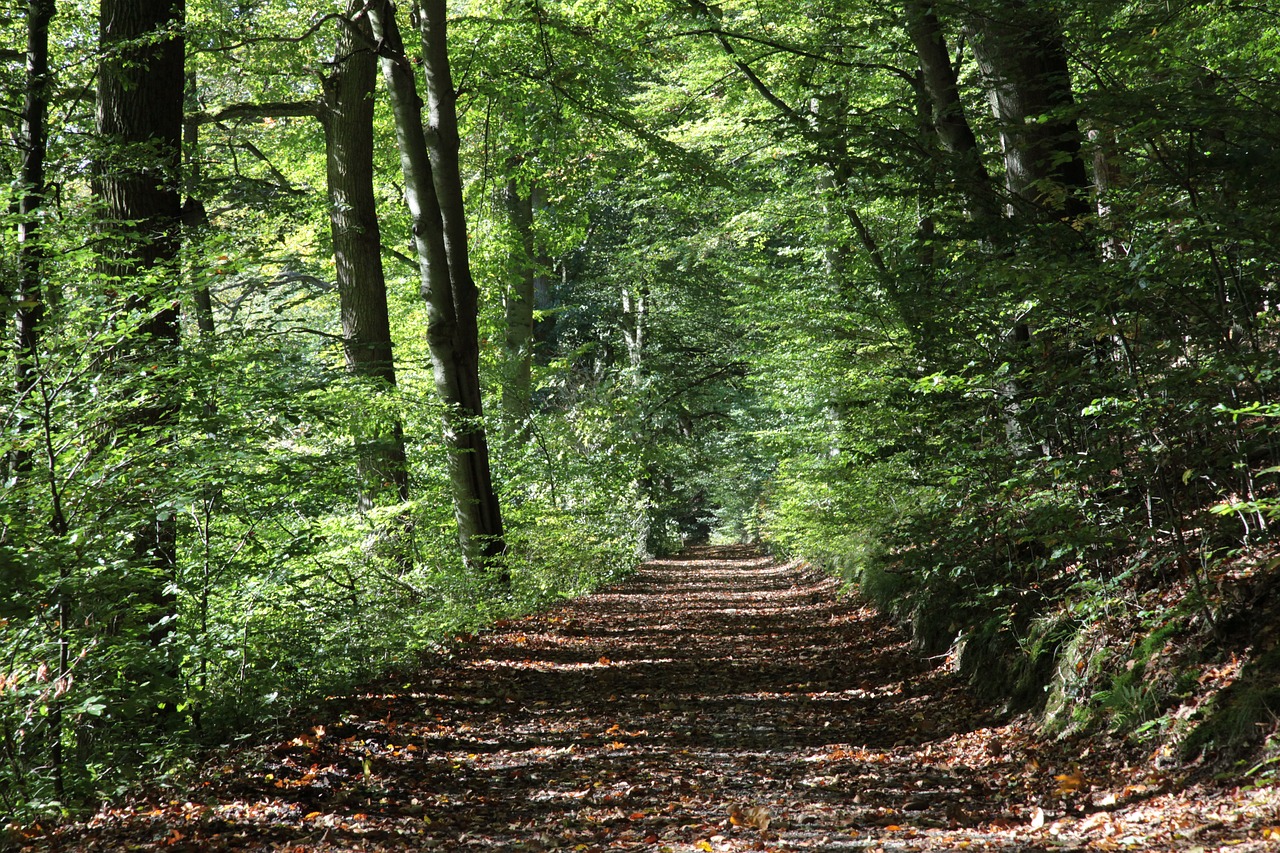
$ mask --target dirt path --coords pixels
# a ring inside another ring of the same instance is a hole
[[[1277,792],[1180,786],[1092,746],[1035,743],[1019,726],[974,703],[953,676],[918,660],[884,619],[837,595],[833,580],[741,550],[721,547],[648,564],[628,582],[549,613],[501,625],[414,678],[346,701],[344,715],[278,746],[243,752],[183,799],[104,811],[88,823],[32,839],[32,849],[372,851],[383,850],[633,851],[1059,849],[1280,849],[1268,831],[1277,821]],[[1083,760],[1079,773],[1066,763],[1071,756]]]

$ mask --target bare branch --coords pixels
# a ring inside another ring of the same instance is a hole
[[[384,243],[381,247],[382,251],[416,271],[419,266],[416,260],[395,249],[388,246]]]
[[[328,22],[337,20],[345,23],[347,20],[344,15],[337,13],[331,13],[320,17],[298,36],[273,35],[249,38],[233,43],[205,49],[199,52],[209,53],[230,52],[242,47],[265,43],[270,44],[294,44],[302,42],[314,35]]]

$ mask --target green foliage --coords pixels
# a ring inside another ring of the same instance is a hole
[[[1080,665],[1079,690],[1104,689],[1088,707],[1121,732],[1146,724],[1165,709],[1182,676],[1154,688],[1127,674],[1107,683],[1108,631],[1151,630],[1144,620],[1215,622],[1222,556],[1265,552],[1274,520],[1274,290],[1275,251],[1266,238],[1280,208],[1265,175],[1277,125],[1260,100],[1261,67],[1274,67],[1275,22],[1258,11],[1219,4],[1174,12],[1098,2],[1073,8],[1064,21],[1070,54],[1078,59],[1070,117],[1082,123],[1086,157],[1100,191],[1092,214],[1072,223],[1025,223],[1015,218],[982,228],[942,186],[954,182],[949,163],[911,116],[889,108],[917,97],[896,76],[871,73],[854,47],[832,59],[820,34],[846,39],[873,23],[849,9],[831,17],[775,4],[725,7],[718,21],[756,77],[750,81],[723,51],[677,75],[687,91],[706,91],[717,72],[737,79],[720,103],[688,118],[686,132],[738,122],[730,157],[744,182],[770,188],[725,221],[737,244],[738,319],[755,367],[747,382],[757,396],[760,497],[725,527],[839,570],[875,601],[913,624],[920,647],[939,653],[956,643],[960,665],[993,694],[1037,705],[1051,680],[1055,707],[1068,701],[1063,685]],[[986,117],[977,69],[961,68],[961,97],[998,183],[1002,141]],[[910,71],[916,62],[897,20],[887,20],[876,38],[884,63]],[[832,188],[824,172],[844,156],[850,183]],[[846,207],[857,213],[866,231],[855,230],[830,215]],[[789,122],[786,104],[817,118]],[[810,130],[831,109],[826,137]],[[679,103],[679,85],[668,86],[664,104]],[[1136,600],[1148,615],[1126,621]],[[1210,43],[1199,36],[1212,16]],[[830,93],[858,91],[844,103]],[[1265,36],[1234,39],[1252,28]]]
[[[913,628],[920,649],[945,652],[988,693],[1023,707],[1045,702],[1056,726],[1174,731],[1168,718],[1195,666],[1233,652],[1231,571],[1271,549],[1277,514],[1276,244],[1278,123],[1268,105],[1280,51],[1274,15],[1225,1],[1173,8],[1095,0],[1061,9],[1072,91],[1034,123],[1078,121],[1090,188],[1040,180],[1041,209],[985,219],[974,210],[917,82],[918,57],[897,9],[823,3],[480,2],[455,7],[452,21],[472,259],[481,291],[482,368],[494,466],[507,520],[509,588],[466,572],[457,551],[425,335],[387,110],[379,105],[376,176],[397,366],[396,390],[354,380],[344,369],[325,202],[324,138],[314,117],[264,118],[248,104],[315,104],[336,36],[331,4],[190,2],[186,26],[195,113],[243,105],[188,139],[186,189],[212,216],[185,232],[180,268],[109,279],[99,260],[107,242],[84,151],[100,149],[79,92],[91,83],[96,25],[88,8],[60,10],[50,173],[58,191],[40,214],[47,310],[37,358],[6,348],[5,375],[30,365],[34,384],[0,383],[7,482],[0,503],[0,800],[15,815],[78,807],[177,761],[192,743],[223,743],[484,625],[615,578],[641,557],[707,538],[758,542],[828,567]],[[531,418],[521,424],[498,414],[506,372],[504,297],[521,263],[537,273]],[[404,426],[412,497],[365,512],[357,504],[353,435],[396,420]],[[961,50],[958,93],[998,207],[1008,202],[1004,130],[988,113],[989,81]],[[1190,743],[1195,748],[1257,730],[1276,701],[1261,668],[1252,684],[1219,694]],[[185,306],[182,346],[144,361],[131,360],[146,298]],[[12,314],[18,251],[13,184],[5,182],[0,302]],[[177,521],[177,562],[169,568],[137,552],[138,530],[161,519]],[[1147,669],[1175,628],[1205,640],[1204,658]],[[532,202],[532,258],[499,201],[509,186]],[[181,409],[173,431],[120,429],[159,402]],[[216,334],[196,335],[191,302],[205,288],[215,304]],[[1076,191],[1087,212],[1066,219],[1044,214]],[[17,115],[20,72],[6,67],[4,105]],[[944,7],[940,34],[952,39],[972,22]],[[1006,15],[1010,6],[992,1],[968,11]],[[1076,157],[1061,139],[1057,167]]]

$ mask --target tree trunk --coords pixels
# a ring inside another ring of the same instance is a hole
[[[142,316],[122,357],[121,376],[146,376],[135,403],[117,425],[117,437],[140,457],[157,457],[172,440],[180,409],[168,366],[178,347],[177,262],[181,218],[180,175],[184,90],[183,0],[101,0],[99,82],[96,125],[107,154],[96,165],[95,183],[103,207],[105,247],[104,270],[114,280],[127,309]],[[163,488],[149,475],[133,506],[142,519],[134,531],[134,555],[140,564],[149,568],[143,598],[152,612],[130,614],[149,623],[152,645],[161,646],[173,634],[176,599],[172,589],[176,559],[176,520],[171,512],[160,510]],[[176,662],[166,661],[167,676],[176,674]]]
[[[190,231],[201,231],[209,226],[209,218],[205,207],[199,196],[201,173],[199,146],[200,123],[198,119],[199,105],[197,99],[197,78],[194,72],[188,72],[185,78],[183,140],[183,167],[185,199],[182,210],[183,226]],[[207,282],[197,282],[193,288],[197,328],[202,338],[212,340],[216,332],[212,295]]]
[[[1060,22],[1046,8],[1020,0],[997,0],[986,14],[975,13],[970,20],[973,49],[1000,133],[1011,218],[1024,235],[1033,233],[1025,227],[1042,223],[1060,226],[1038,232],[1061,244],[1066,255],[1078,255],[1085,246],[1074,226],[1090,212],[1088,178],[1082,156],[1082,137],[1073,109],[1073,91]],[[1013,454],[1023,456],[1037,449],[1050,454],[1055,443],[1051,394],[1027,393],[1016,377],[1020,371],[1041,369],[1027,359],[1033,329],[1025,319],[1018,319],[1011,330],[1011,362],[1017,367],[1007,384],[1007,431]],[[1036,252],[1053,251],[1041,241],[1036,241]],[[1013,293],[1011,302],[1038,294]],[[1042,388],[1047,387],[1040,376],[1034,382]]]
[[[30,0],[27,22],[28,33],[24,101],[18,140],[22,159],[19,176],[18,225],[18,290],[15,317],[15,332],[17,345],[16,382],[19,404],[31,393],[37,361],[46,294],[42,282],[45,253],[40,244],[38,211],[44,205],[46,192],[47,116],[50,97],[49,50],[49,25],[55,13],[55,0]],[[31,453],[20,449],[13,454],[12,463],[15,472],[25,472],[30,468]]]
[[[391,391],[397,387],[373,179],[373,98],[377,76],[377,56],[365,46],[373,39],[368,20],[360,18],[341,30],[332,71],[324,80],[324,105],[319,115],[325,134],[329,212],[344,338],[345,361],[349,373],[369,381],[376,390]],[[388,494],[401,501],[409,499],[408,477],[402,425],[398,417],[388,418],[376,411],[355,426],[360,508],[367,511]],[[364,5],[363,0],[351,0],[347,14],[356,15]]]
[[[1081,135],[1076,118],[1068,113],[1073,103],[1072,85],[1059,22],[1050,14],[1021,0],[1003,0],[992,14],[972,18],[973,48],[1000,131],[1008,190],[1014,216],[1070,221],[1089,213],[1088,179],[1081,153]]]
[[[381,52],[381,66],[388,87],[397,130],[397,139],[428,316],[428,340],[437,392],[445,407],[444,438],[462,555],[469,568],[497,569],[499,578],[506,579],[499,560],[505,549],[500,507],[492,484],[479,381],[478,300],[469,265],[457,153],[458,139],[444,30],[444,2],[427,3],[422,23],[430,105],[430,144],[423,125],[420,100],[391,3],[382,0],[369,6],[369,15]]]
[[[928,101],[931,122],[939,143],[948,158],[950,170],[954,174],[969,217],[978,222],[994,222],[999,212],[999,205],[992,186],[990,176],[982,160],[979,144],[965,113],[960,97],[957,76],[949,57],[942,29],[931,0],[909,0],[906,11],[907,32],[916,48],[921,84]]]
[[[555,283],[551,274],[555,263],[548,253],[545,243],[535,237],[534,247],[533,306],[535,312],[530,353],[531,359],[539,344],[546,344],[553,338],[555,327],[555,315],[552,311],[556,301]],[[534,224],[546,219],[550,209],[545,190],[541,184],[535,184],[531,191],[532,220]],[[544,312],[540,319],[536,312]]]
[[[478,542],[482,561],[494,560],[505,551],[500,505],[492,485],[479,378],[478,293],[470,268],[465,210],[459,162],[460,143],[456,110],[456,93],[452,82],[447,42],[446,0],[419,0],[420,26],[427,90],[428,128],[427,139],[432,178],[439,206],[455,320],[454,341],[451,346],[461,417],[470,421],[466,432],[458,436],[465,444],[467,495],[475,504],[467,524],[475,528],[468,536]]]

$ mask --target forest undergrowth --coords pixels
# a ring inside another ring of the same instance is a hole
[[[1173,763],[1134,741],[1102,732],[1046,737],[1033,719],[984,703],[956,671],[954,654],[924,659],[890,620],[855,596],[840,595],[840,582],[799,562],[784,563],[743,547],[700,548],[646,564],[629,580],[554,609],[457,638],[450,652],[346,695],[330,697],[290,735],[214,756],[182,786],[147,790],[83,820],[11,828],[6,843],[18,850],[503,850],[649,851],[830,850],[1265,850],[1280,838],[1280,794],[1267,774],[1214,776],[1222,766]]]

